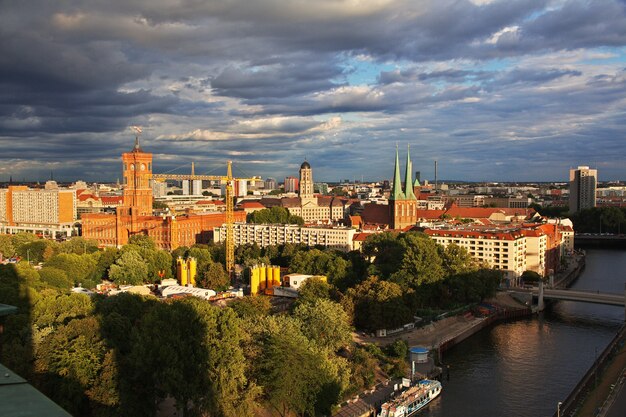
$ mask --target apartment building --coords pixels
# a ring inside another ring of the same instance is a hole
[[[426,229],[424,232],[439,244],[445,247],[453,243],[465,248],[476,260],[484,262],[494,269],[503,270],[504,278],[511,286],[518,286],[520,282],[520,276],[527,268],[527,240],[525,235],[518,229],[475,230],[462,228],[451,228],[449,229]]]
[[[591,208],[596,206],[597,169],[591,169],[587,166],[580,166],[576,169],[570,169],[570,173],[569,177],[570,181],[569,194],[569,209],[572,214],[581,210]]]
[[[326,247],[345,251],[349,251],[353,249],[353,240],[357,230],[346,227],[307,227],[295,225],[283,224],[257,224],[235,223],[233,226],[233,234],[235,246],[247,244],[256,244],[262,247],[273,245],[279,245],[289,243],[299,244],[301,243],[310,246],[320,245]],[[213,236],[214,242],[219,243],[225,240],[226,234],[226,226],[215,227]]]
[[[29,232],[49,237],[70,236],[77,233],[75,226],[77,215],[77,207],[76,190],[62,189],[31,189],[25,186],[11,186],[0,190],[0,233],[10,233]]]

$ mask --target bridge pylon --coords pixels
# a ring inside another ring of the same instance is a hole
[[[540,279],[538,285],[538,300],[537,311],[542,311],[545,309],[544,294],[544,285],[543,280]]]

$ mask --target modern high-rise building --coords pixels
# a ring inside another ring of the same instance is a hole
[[[275,179],[273,178],[267,178],[264,183],[264,189],[269,190],[273,190],[277,188],[277,184]]]
[[[591,169],[587,166],[580,166],[576,169],[570,169],[570,185],[569,208],[570,212],[574,213],[584,209],[591,208],[596,206],[597,169]]]
[[[31,189],[25,186],[10,186],[6,189],[0,189],[0,233],[7,233],[32,232],[48,237],[70,236],[78,231],[74,226],[77,218],[77,205],[76,190],[62,189],[49,189],[45,190]]]
[[[284,190],[286,193],[289,192],[298,192],[299,188],[299,179],[291,176],[289,176],[285,178],[284,186]]]

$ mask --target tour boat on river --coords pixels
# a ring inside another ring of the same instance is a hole
[[[377,417],[409,417],[423,408],[432,400],[438,396],[441,392],[442,386],[440,382],[435,380],[426,380],[421,380],[415,385],[409,388],[397,397],[385,403],[381,406],[381,410]]]

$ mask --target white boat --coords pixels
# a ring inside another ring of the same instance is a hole
[[[441,382],[434,380],[426,380],[421,380],[415,385],[409,388],[403,392],[397,397],[392,400],[385,403],[381,406],[381,410],[377,417],[409,417],[423,408],[441,393],[442,387]]]

